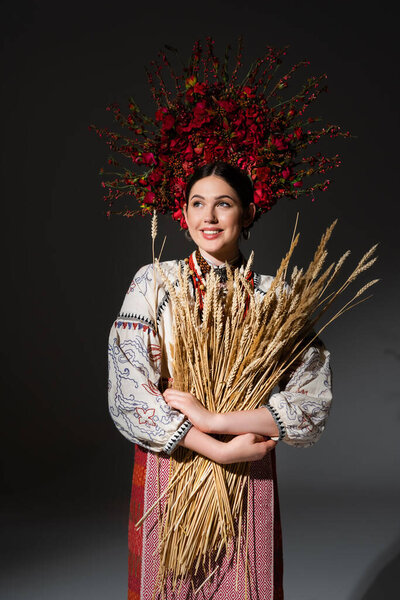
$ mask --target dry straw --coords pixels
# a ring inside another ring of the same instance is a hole
[[[227,267],[227,282],[223,289],[212,269],[207,277],[203,311],[199,311],[199,298],[193,296],[189,283],[190,277],[188,264],[181,268],[178,277],[178,287],[173,284],[156,259],[155,264],[170,295],[174,322],[174,388],[193,393],[210,411],[221,412],[255,409],[264,403],[275,386],[322,331],[339,316],[360,302],[360,297],[377,279],[364,285],[316,331],[315,324],[355,279],[375,262],[375,246],[363,256],[353,271],[336,290],[330,291],[349,253],[345,253],[337,262],[324,269],[327,253],[326,247],[336,223],[335,221],[323,235],[310,264],[304,272],[295,266],[286,283],[289,263],[300,236],[294,231],[288,254],[283,258],[269,289],[264,295],[255,291],[245,278],[252,265],[253,254],[244,269],[232,271]],[[239,563],[239,548],[244,529],[245,541],[245,591],[249,574],[247,551],[245,492],[248,487],[249,463],[240,463],[226,467],[179,447],[171,458],[169,484],[153,507],[148,511],[137,525],[141,524],[151,510],[163,500],[165,508],[159,514],[159,544],[160,570],[157,584],[161,590],[167,582],[175,588],[188,578],[199,575],[207,580],[216,569],[216,561],[221,554],[235,552]]]

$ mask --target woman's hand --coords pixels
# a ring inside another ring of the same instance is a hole
[[[219,464],[229,464],[243,462],[249,462],[262,459],[276,446],[276,442],[259,435],[249,433],[238,435],[227,442],[220,441],[193,426],[180,441],[179,445],[194,451],[198,454],[202,455]]]
[[[271,439],[267,439],[263,436],[257,434],[247,433],[245,434],[237,435],[228,442],[225,443],[222,451],[222,455],[218,461],[222,464],[229,464],[243,462],[249,462],[259,460],[265,457],[267,453],[271,451],[276,446],[277,442]]]
[[[194,426],[201,431],[207,433],[212,432],[213,428],[213,424],[216,414],[209,411],[198,401],[196,397],[189,393],[184,392],[171,388],[169,388],[164,391],[163,395],[165,400],[170,407],[178,410],[185,415]]]

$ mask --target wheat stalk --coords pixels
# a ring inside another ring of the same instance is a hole
[[[320,332],[345,312],[358,304],[360,296],[379,280],[373,280],[363,285],[315,334],[314,325],[348,287],[375,262],[375,246],[364,255],[355,268],[335,292],[326,292],[336,279],[350,252],[343,254],[338,261],[323,269],[327,256],[326,246],[335,226],[335,221],[323,235],[306,271],[294,267],[289,278],[290,286],[286,282],[289,263],[300,236],[295,228],[288,252],[281,262],[274,279],[264,296],[255,292],[247,280],[253,260],[253,253],[243,271],[227,269],[226,294],[222,293],[219,281],[213,270],[207,275],[203,309],[200,317],[200,295],[192,297],[188,282],[190,274],[187,266],[178,275],[178,285],[174,285],[157,260],[155,265],[170,296],[173,314],[173,336],[174,388],[190,391],[210,410],[218,412],[253,409],[264,403],[274,387],[294,365]],[[160,527],[159,548],[160,568],[157,586],[162,590],[169,578],[174,589],[193,574],[204,573],[204,582],[197,591],[210,579],[215,569],[215,559],[230,547],[237,552],[242,536],[245,482],[249,476],[249,464],[241,463],[227,468],[179,447],[171,458],[169,483],[158,500],[141,519],[139,526],[163,497],[166,502]],[[248,584],[248,557],[245,551],[245,596]]]

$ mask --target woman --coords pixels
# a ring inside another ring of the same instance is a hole
[[[168,483],[169,456],[179,444],[221,464],[251,462],[250,479],[249,546],[250,567],[249,596],[272,600],[283,598],[281,540],[274,451],[278,439],[296,446],[309,446],[316,442],[324,429],[331,401],[329,354],[319,343],[307,349],[281,391],[265,399],[265,405],[255,410],[216,414],[210,413],[192,395],[170,387],[164,390],[164,382],[173,377],[171,352],[172,330],[171,305],[161,279],[154,271],[152,264],[138,270],[129,289],[117,320],[111,329],[109,345],[110,374],[109,387],[110,412],[118,430],[136,445],[130,516],[129,543],[129,599],[151,600],[159,566],[154,556],[158,540],[157,511],[153,511],[138,531],[134,525],[159,496],[162,487]],[[240,169],[224,163],[213,163],[198,169],[187,183],[184,214],[190,235],[197,247],[189,259],[193,288],[204,286],[206,274],[212,268],[217,269],[223,286],[226,260],[233,268],[241,268],[244,260],[239,250],[239,238],[243,232],[245,236],[255,217],[252,182]],[[222,556],[218,572],[195,597],[232,600],[243,598],[244,565],[239,566],[239,585],[236,591],[236,564]],[[272,277],[253,273],[255,292],[262,295],[271,283]],[[183,263],[177,260],[162,263],[163,270],[173,282]],[[199,581],[185,586],[173,598],[190,600]],[[229,442],[223,442],[212,436],[217,433],[234,435]]]

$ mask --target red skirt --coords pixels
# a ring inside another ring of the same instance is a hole
[[[161,593],[155,593],[159,562],[156,552],[158,537],[158,512],[157,508],[146,518],[141,528],[136,529],[135,524],[155,501],[168,483],[169,467],[169,457],[162,454],[158,456],[135,445],[135,456],[130,507],[128,544],[129,550],[128,600],[244,600],[245,596],[250,600],[283,600],[282,578],[283,574],[282,541],[275,461],[275,451],[270,452],[263,460],[251,463],[249,484],[250,490],[248,518],[248,575],[246,579],[245,543],[247,534],[242,533],[239,563],[238,585],[236,590],[237,566],[237,557],[220,556],[217,572],[201,587],[201,578],[183,584],[178,591],[165,590]],[[246,519],[243,519],[243,528],[247,529]]]

